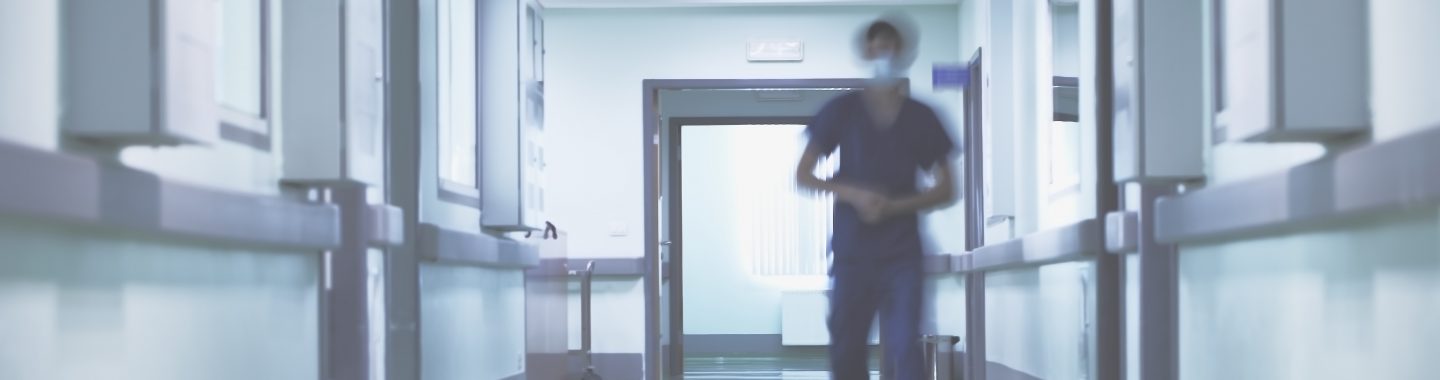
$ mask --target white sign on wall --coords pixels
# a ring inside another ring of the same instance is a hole
[[[790,62],[803,61],[804,55],[804,42],[794,39],[759,39],[750,41],[747,46],[747,60],[754,62]]]

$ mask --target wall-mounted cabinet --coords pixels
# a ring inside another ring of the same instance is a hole
[[[281,116],[284,126],[285,180],[292,182],[357,182],[380,185],[384,172],[384,93],[385,85],[383,4],[381,0],[320,0],[290,1],[279,1],[283,6],[282,71],[283,75]]]
[[[1117,182],[1181,181],[1204,177],[1203,148],[1204,119],[1203,98],[1203,40],[1202,1],[1163,1],[1119,0],[1114,3],[1114,125],[1114,175]]]
[[[62,3],[64,100],[63,131],[68,136],[111,145],[170,145],[214,142],[218,137],[219,130],[216,112],[214,67],[215,29],[212,23],[216,5],[215,0],[71,0]]]
[[[1320,141],[1364,131],[1369,127],[1368,90],[1367,6],[1365,0],[1216,0],[1215,26],[1220,33],[1213,46],[1217,63],[1217,89],[1215,127],[1218,135],[1227,141]]]
[[[536,0],[498,0],[480,2],[479,40],[481,48],[480,73],[480,183],[482,203],[482,225],[488,228],[507,230],[539,229],[544,226],[545,194],[544,182],[545,156],[543,140],[544,122],[544,57],[543,8]]]

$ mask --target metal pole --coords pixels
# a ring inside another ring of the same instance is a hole
[[[587,368],[593,368],[592,343],[592,286],[593,274],[595,262],[591,261],[587,263],[586,268],[582,273],[581,292],[581,315],[582,351],[586,354]]]
[[[321,321],[324,331],[325,371],[329,379],[366,379],[370,378],[369,304],[368,235],[366,231],[366,213],[368,209],[365,186],[358,184],[338,184],[323,188],[330,194],[330,202],[340,208],[342,243],[340,249],[328,253],[324,282],[326,286],[322,291],[324,310]]]
[[[1155,238],[1155,201],[1160,197],[1175,194],[1177,185],[1141,185],[1141,208],[1138,219],[1139,291],[1139,364],[1140,378],[1163,380],[1178,378],[1178,251],[1177,246],[1158,243]]]
[[[986,343],[985,330],[985,272],[973,272],[966,275],[966,330],[964,379],[985,379],[987,362],[985,348]]]

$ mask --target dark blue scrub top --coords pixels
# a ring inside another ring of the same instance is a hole
[[[882,192],[892,197],[916,195],[918,170],[931,168],[948,157],[956,147],[931,107],[907,97],[893,126],[883,130],[875,126],[860,93],[841,95],[828,103],[812,120],[807,129],[812,144],[817,144],[825,152],[830,153],[839,147],[839,169],[833,180],[857,185]],[[831,249],[836,263],[892,258],[920,258],[922,248],[919,233],[919,218],[917,214],[893,217],[879,224],[869,225],[861,221],[855,208],[848,204],[837,200],[834,207]]]

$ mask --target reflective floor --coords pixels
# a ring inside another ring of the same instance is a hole
[[[686,356],[684,380],[702,379],[715,380],[753,380],[757,379],[810,380],[822,380],[829,379],[827,370],[828,360],[824,350],[806,350],[774,354],[695,354]],[[878,361],[872,358],[870,366],[872,379],[878,379]]]

